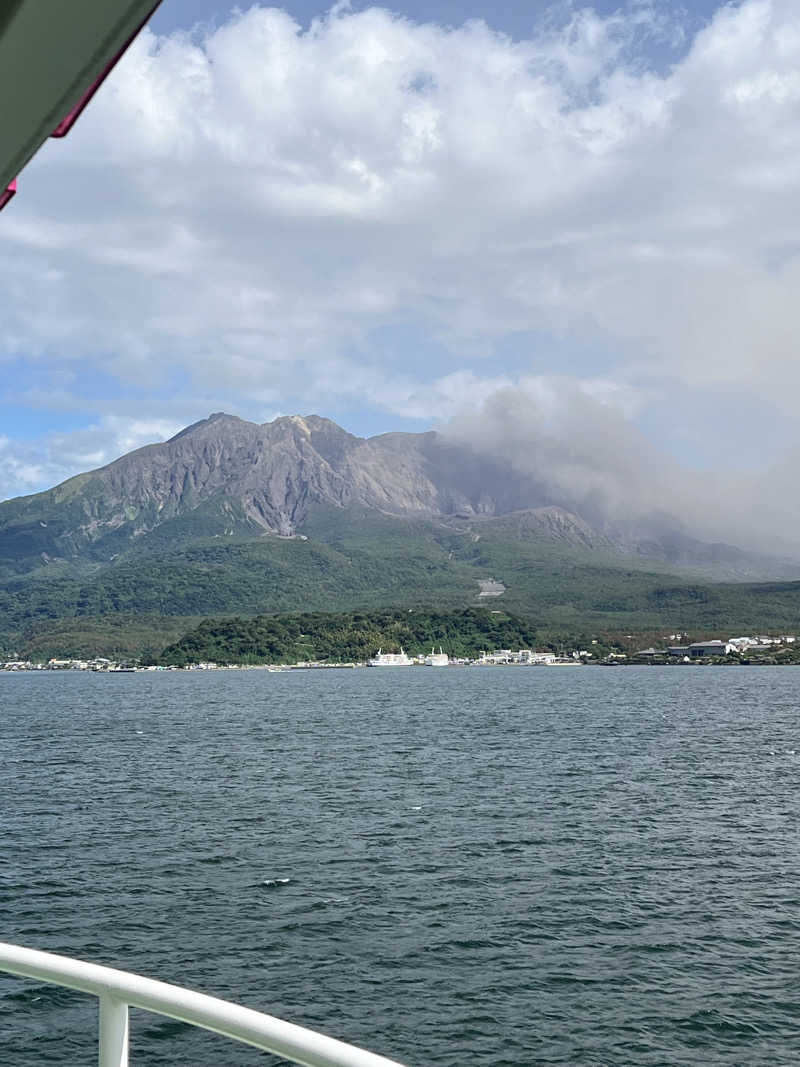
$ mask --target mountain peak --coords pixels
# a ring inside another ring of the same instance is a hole
[[[307,434],[310,434],[311,430],[307,421],[303,416],[297,415],[293,415],[288,417],[292,423]]]
[[[293,414],[280,416],[269,422],[263,423],[262,427],[279,426],[291,426],[306,434],[325,432],[345,435],[349,437],[353,436],[332,420],[316,414],[306,415]]]
[[[242,424],[247,421],[236,416],[228,414],[224,412],[216,412],[211,414],[206,418],[197,421],[184,428],[172,437],[168,439],[168,443],[175,441],[181,438],[208,427],[215,423]]]

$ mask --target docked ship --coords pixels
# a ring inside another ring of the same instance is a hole
[[[377,655],[369,660],[369,666],[378,667],[409,666],[413,665],[413,661],[405,652],[401,646],[400,653],[384,653],[379,649]]]
[[[431,649],[431,653],[424,657],[424,664],[428,666],[446,666],[450,663],[448,654],[444,653],[440,645],[439,653],[435,652],[434,648]]]

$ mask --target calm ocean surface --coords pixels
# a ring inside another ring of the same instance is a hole
[[[0,675],[0,849],[0,938],[127,968],[242,1002],[421,1067],[528,1065],[794,1065],[800,1056],[800,668],[627,668],[623,669],[475,668],[274,673],[244,672],[113,675],[56,674]],[[96,1000],[25,980],[2,978],[0,982],[0,1063],[9,1067],[96,1064]],[[273,1062],[271,1057],[144,1013],[132,1013],[132,1062],[139,1067],[235,1067]]]

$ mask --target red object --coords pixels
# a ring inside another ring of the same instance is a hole
[[[56,127],[51,134],[52,137],[60,138],[66,136],[78,118],[127,49],[154,13],[162,0],[158,0],[145,18],[119,51],[103,69],[99,76],[86,91],[75,106]]]
[[[13,197],[16,193],[17,189],[17,181],[15,178],[0,195],[0,210],[2,210]]]

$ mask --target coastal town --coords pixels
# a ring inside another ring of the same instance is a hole
[[[669,639],[677,643],[658,648],[652,646],[638,650],[631,655],[637,662],[675,660],[682,662],[694,662],[720,660],[729,657],[749,660],[753,658],[757,660],[792,651],[796,641],[796,635],[783,635],[779,636],[757,635],[712,639],[689,643],[681,643],[682,634],[672,634]],[[625,659],[630,658],[627,653],[621,656]],[[615,653],[610,653],[609,658],[615,657]]]
[[[593,639],[590,648],[563,650],[498,649],[480,652],[474,658],[449,656],[441,647],[424,654],[410,655],[402,648],[397,652],[378,651],[369,660],[357,662],[317,661],[300,661],[293,663],[224,663],[201,661],[184,665],[143,663],[130,660],[114,660],[102,657],[84,659],[52,658],[46,661],[11,659],[0,662],[1,672],[77,671],[101,673],[124,673],[169,671],[248,670],[285,671],[378,667],[489,667],[512,666],[520,667],[658,665],[699,665],[720,664],[767,665],[800,662],[800,646],[795,635],[753,635],[688,642],[684,633],[666,635],[658,646],[635,648],[635,635],[626,635],[627,648],[619,640],[610,648]]]
[[[451,657],[441,652],[418,656],[409,656],[403,651],[396,653],[379,653],[370,660],[361,662],[301,661],[289,664],[222,663],[203,661],[182,666],[172,665],[146,665],[125,661],[117,662],[103,658],[91,659],[51,659],[45,662],[37,662],[26,660],[11,660],[0,663],[0,671],[12,672],[25,671],[77,671],[105,673],[125,673],[162,671],[257,670],[280,671],[380,667],[443,667],[532,665],[581,665],[591,653],[572,653],[568,656],[560,656],[551,652],[512,651],[507,649],[481,653],[476,659]]]

